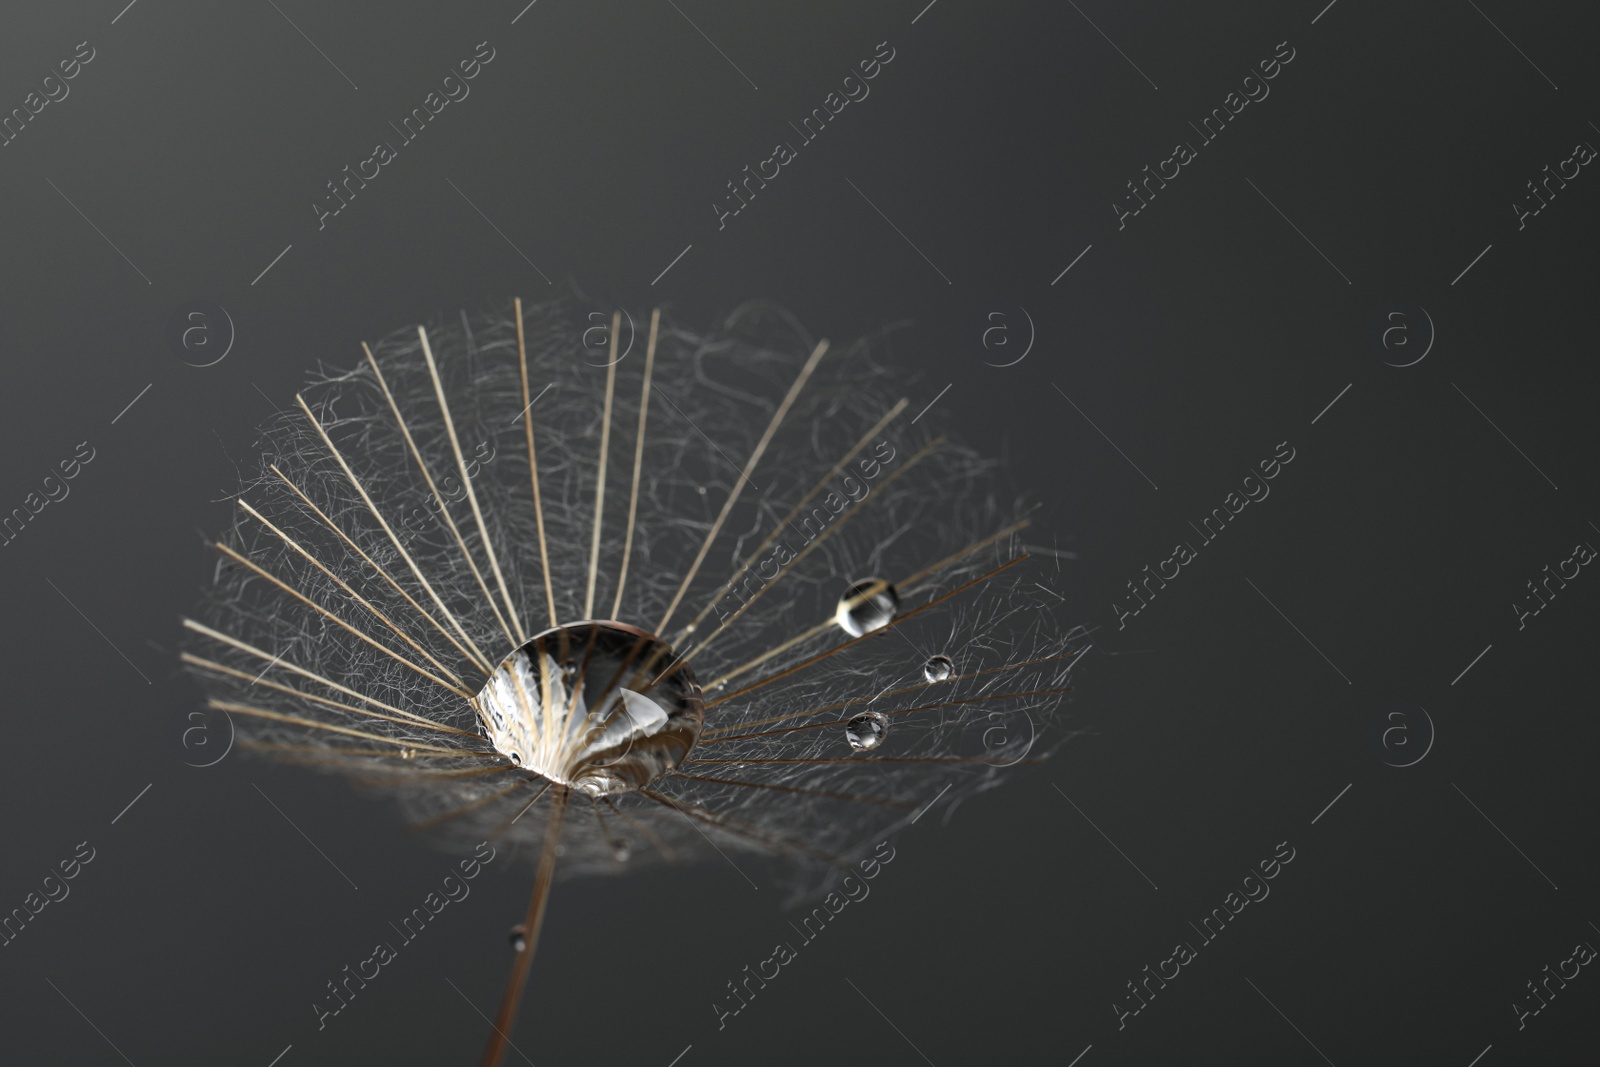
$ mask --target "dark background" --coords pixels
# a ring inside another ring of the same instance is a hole
[[[10,111],[85,39],[96,56],[0,155],[1,513],[18,506],[84,440],[95,458],[0,554],[6,600],[0,911],[10,911],[85,839],[96,858],[0,955],[0,1061],[73,1064],[474,1063],[510,959],[504,936],[525,906],[529,868],[500,862],[321,1033],[308,1005],[446,874],[450,861],[340,780],[206,753],[186,731],[199,694],[174,666],[178,624],[208,578],[201,534],[221,527],[256,425],[322,361],[349,366],[361,341],[454,309],[578,288],[596,299],[705,326],[747,297],[773,297],[836,342],[906,319],[892,346],[908,392],[1045,504],[1031,539],[1065,552],[1054,585],[1098,637],[1069,710],[1082,736],[999,791],[914,826],[864,900],[720,1032],[710,1003],[789,931],[770,873],[756,893],[723,864],[557,886],[516,1042],[533,1063],[758,1063],[1560,1063],[1594,1062],[1600,979],[1583,972],[1520,1031],[1513,1003],[1581,941],[1599,942],[1593,655],[1598,578],[1583,572],[1520,631],[1512,604],[1581,542],[1600,543],[1591,375],[1599,181],[1587,167],[1519,232],[1512,203],[1581,141],[1598,144],[1593,28],[1567,3],[972,3],[965,0],[757,5],[717,0],[428,4],[103,0],[7,6],[0,31],[0,111]],[[496,52],[470,89],[320,232],[310,203],[483,40]],[[885,39],[896,52],[870,89],[720,232],[711,203]],[[1285,40],[1296,52],[1269,88],[1120,232],[1111,204]],[[222,363],[188,367],[165,339],[169,319],[200,298],[227,309],[237,340]],[[1284,440],[1296,458],[1211,546],[1188,531]],[[1212,945],[1189,931],[1283,841],[1296,858]],[[1122,629],[1112,604],[1181,540],[1200,555]],[[1183,939],[1199,956],[1120,1031],[1115,1003]]]

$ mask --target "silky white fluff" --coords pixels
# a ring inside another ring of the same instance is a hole
[[[559,874],[608,873],[744,849],[796,859],[803,880],[881,839],[943,790],[942,805],[994,784],[1006,766],[1044,756],[1061,737],[1059,710],[1086,634],[1059,622],[1034,560],[1019,561],[1018,508],[996,498],[997,467],[931,430],[937,416],[906,408],[865,439],[903,395],[895,377],[874,362],[871,340],[824,354],[749,474],[741,473],[815,345],[781,310],[751,303],[705,335],[662,322],[653,368],[630,553],[627,532],[650,319],[628,314],[619,331],[592,616],[657,632],[681,653],[697,647],[749,596],[752,605],[688,661],[708,704],[704,731],[682,767],[652,785],[677,808],[631,793],[609,804],[574,795],[563,827]],[[315,422],[295,404],[262,430],[259,472],[243,487],[211,590],[184,657],[207,694],[231,712],[247,748],[332,769],[397,794],[407,818],[461,844],[492,836],[537,845],[550,801],[543,779],[495,753],[467,699],[390,654],[476,693],[485,674],[461,648],[476,647],[495,667],[516,647],[506,628],[533,635],[551,625],[524,421],[532,419],[554,611],[563,625],[585,618],[610,349],[609,314],[570,300],[523,309],[529,398],[527,416],[515,317],[508,308],[427,328],[462,459],[452,445],[415,326],[397,331],[371,351],[438,492],[430,489],[370,364],[319,376],[302,393]],[[867,577],[897,584],[899,621],[858,640],[830,624],[717,686],[717,680],[833,618],[841,592]],[[869,709],[888,716],[889,733],[874,751],[852,750],[843,723]],[[656,629],[732,492],[743,488],[666,627]],[[954,661],[954,677],[930,684],[922,669],[935,654]],[[612,613],[625,552],[629,559],[619,611]]]

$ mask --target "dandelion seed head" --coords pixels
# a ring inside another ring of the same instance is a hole
[[[826,352],[787,314],[764,303],[742,306],[709,333],[631,315],[614,334],[577,299],[522,309],[521,321],[507,308],[394,332],[346,370],[323,370],[261,434],[259,472],[245,485],[184,659],[216,707],[235,715],[245,749],[338,772],[396,796],[406,819],[452,844],[495,838],[538,846],[551,788],[570,788],[558,875],[601,874],[740,851],[783,856],[803,881],[902,825],[947,785],[953,798],[994,786],[1007,766],[1047,755],[1086,632],[1065,626],[1017,540],[1023,509],[998,497],[996,466],[907,414],[900,381],[876,360],[877,338]],[[882,727],[871,746],[853,744],[848,724],[865,714]]]

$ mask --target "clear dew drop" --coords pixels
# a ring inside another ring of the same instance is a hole
[[[870,751],[877,748],[886,736],[889,728],[888,718],[879,712],[865,712],[852,717],[846,725],[845,731],[847,739],[852,748],[859,751]]]
[[[515,952],[520,953],[526,949],[525,924],[520,923],[513,926],[510,930],[508,936],[509,943]]]
[[[898,595],[893,585],[881,579],[874,578],[855,583],[847,589],[838,602],[835,620],[840,627],[853,637],[859,637],[888,625],[894,619],[899,603]]]
[[[943,654],[930,657],[924,665],[923,672],[927,681],[931,683],[943,682],[949,680],[955,673],[953,660]]]
[[[701,690],[691,671],[682,664],[666,678],[652,680],[645,665],[675,660],[672,648],[649,634],[625,624],[601,621],[576,623],[537,634],[507,656],[476,697],[491,743],[509,764],[594,797],[638,789],[674,768],[695,742],[703,722]]]

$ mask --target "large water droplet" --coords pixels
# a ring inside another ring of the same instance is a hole
[[[878,747],[886,736],[889,728],[888,717],[876,711],[861,713],[851,718],[846,725],[846,736],[852,748],[861,751],[869,751]]]
[[[491,744],[513,764],[593,797],[636,790],[676,767],[694,743],[703,723],[702,696],[692,672],[665,642],[639,629],[614,622],[584,622],[540,632],[508,656],[476,697]]]
[[[943,682],[951,678],[955,674],[953,661],[948,657],[941,654],[929,658],[926,662],[923,669],[926,680],[931,683]]]
[[[876,578],[854,583],[841,597],[836,608],[836,623],[853,638],[882,628],[892,622],[898,607],[898,595],[892,584]]]

